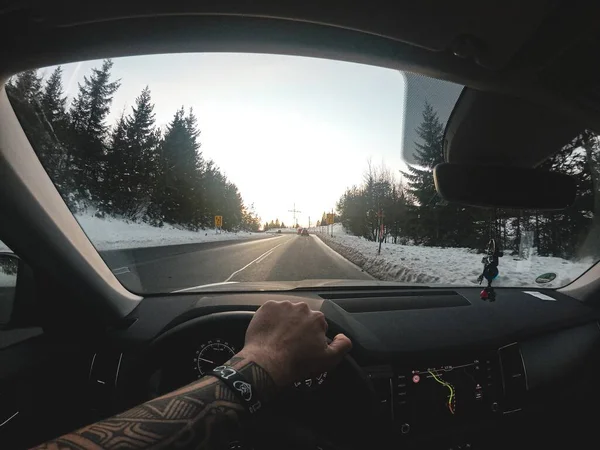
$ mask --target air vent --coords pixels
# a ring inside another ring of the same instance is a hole
[[[383,365],[381,366],[372,366],[363,368],[368,377],[371,381],[378,400],[381,414],[386,420],[393,421],[394,415],[393,396],[393,371],[391,366]]]
[[[499,349],[499,353],[504,393],[503,409],[504,413],[508,413],[517,411],[521,409],[523,405],[525,394],[528,388],[525,368],[520,348],[517,342]]]
[[[355,293],[347,292],[341,292],[321,294],[322,298],[330,300],[346,311],[351,313],[408,310],[437,308],[467,306],[471,304],[466,298],[454,291],[444,291],[420,290],[400,291],[395,290],[386,292],[359,292]]]
[[[109,406],[111,397],[117,384],[123,354],[119,352],[105,350],[105,351],[95,353],[92,358],[89,375],[89,385],[90,403],[92,407],[100,411],[106,410]]]

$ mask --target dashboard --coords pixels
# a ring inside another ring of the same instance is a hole
[[[126,328],[113,330],[111,346],[95,354],[96,360],[90,371],[90,385],[97,390],[94,379],[101,370],[97,362],[111,360],[101,356],[113,352],[111,371],[117,363],[114,398],[127,397],[130,404],[161,394],[193,381],[228,359],[243,347],[245,330],[254,311],[267,299],[307,302],[312,309],[322,311],[328,320],[330,336],[344,331],[353,341],[352,357],[370,384],[376,405],[369,426],[384,445],[402,444],[403,448],[453,449],[523,447],[540,444],[540,430],[552,426],[577,428],[580,436],[589,418],[583,413],[587,405],[600,401],[600,390],[595,388],[600,350],[600,330],[596,310],[554,291],[543,291],[551,300],[544,300],[517,289],[498,289],[496,303],[480,301],[477,289],[387,288],[383,289],[317,289],[304,292],[224,293],[149,298],[143,301]],[[358,412],[348,393],[351,389],[332,371],[306,380],[297,380],[284,397],[282,414],[291,413],[317,427],[346,411],[349,422]],[[141,362],[148,359],[148,342],[160,342],[161,352],[152,352],[152,364],[141,369]],[[358,421],[337,431],[347,433],[362,426]],[[141,386],[136,398],[132,393],[134,384]],[[106,390],[98,397],[107,398]],[[149,381],[139,384],[140,377]]]

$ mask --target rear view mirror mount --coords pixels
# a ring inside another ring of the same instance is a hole
[[[573,204],[576,193],[576,184],[574,179],[568,175],[529,168],[516,167],[442,163],[435,167],[433,173],[436,190],[442,199],[449,202],[462,204],[471,206],[512,209],[561,210]]]

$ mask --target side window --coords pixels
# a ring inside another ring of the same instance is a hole
[[[18,266],[18,260],[7,246],[0,240],[0,328],[7,324],[10,318],[12,311],[14,300],[16,286]]]

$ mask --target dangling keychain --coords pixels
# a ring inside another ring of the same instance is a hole
[[[498,276],[499,272],[498,268],[499,262],[499,257],[503,257],[503,254],[497,247],[495,239],[491,238],[487,246],[486,255],[481,259],[484,266],[482,274],[477,279],[480,285],[485,277],[487,281],[487,286],[480,292],[480,298],[483,300],[495,301],[495,292],[492,286],[493,280]]]

